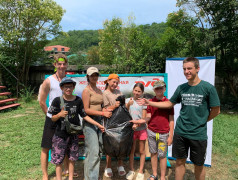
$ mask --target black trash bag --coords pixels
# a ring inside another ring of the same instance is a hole
[[[133,119],[132,118],[129,113],[126,107],[125,106],[125,96],[122,95],[117,98],[116,101],[120,101],[120,106],[117,108],[113,110],[111,118],[107,119],[105,123],[105,133],[103,133],[103,142],[104,150],[106,154],[112,157],[116,157],[118,159],[122,159],[129,156],[133,142],[133,132],[132,127],[133,123],[128,122]]]

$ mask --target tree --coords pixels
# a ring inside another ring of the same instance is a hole
[[[99,64],[99,47],[97,46],[91,46],[88,50],[87,54],[88,64],[95,65],[95,64]]]
[[[154,61],[151,50],[152,42],[151,38],[141,31],[140,28],[135,25],[133,21],[133,17],[129,17],[128,23],[123,23],[121,19],[117,18],[114,18],[110,21],[106,20],[104,24],[104,29],[99,31],[99,49],[100,63],[105,64],[110,66],[107,71],[108,73],[112,72],[123,73],[142,73],[151,72],[151,65]]]
[[[164,32],[167,27],[167,24],[163,22],[159,23],[155,23],[155,22],[150,25],[150,24],[143,25],[139,25],[138,27],[140,30],[141,31],[145,33],[151,38],[155,39],[159,39]]]
[[[79,51],[87,51],[89,47],[94,46],[98,46],[99,39],[98,38],[98,31],[96,30],[71,30],[66,33],[62,33],[57,36],[53,39],[51,41],[48,45],[56,45],[58,44],[72,48],[70,50],[71,53],[76,53]]]
[[[187,14],[187,13],[180,9],[179,11],[172,13],[168,14],[166,25],[167,23],[167,27],[164,33],[159,41],[159,45],[162,53],[166,55],[168,56],[166,57],[176,57],[197,56],[204,56],[206,53],[206,49],[207,49],[204,42],[207,40],[206,36],[201,29],[202,28],[197,27],[198,22],[198,18],[193,18]]]
[[[59,24],[65,11],[58,5],[52,0],[0,0],[0,35],[2,42],[1,50],[5,57],[2,61],[8,67],[15,71],[17,77],[22,83],[27,84],[29,68],[32,63],[38,59],[38,55],[43,48],[47,41],[46,40],[49,35],[55,35],[61,31]]]
[[[223,77],[224,82],[233,96],[238,97],[236,89],[235,80],[238,74],[238,35],[237,37],[238,31],[238,0],[195,0],[191,1],[185,0],[177,0],[178,6],[183,7],[190,11],[193,11],[200,21],[201,26],[204,30],[207,24],[209,33],[214,35],[212,39],[214,54],[216,55],[217,61],[216,68],[217,66],[217,74],[221,77]]]
[[[99,31],[99,40],[100,40],[99,44],[100,50],[99,48],[100,63],[102,64],[111,65],[115,64],[118,65],[122,59],[122,41],[123,27],[122,20],[119,18],[113,18],[111,21],[107,20],[106,19],[103,25],[104,29],[100,30]]]

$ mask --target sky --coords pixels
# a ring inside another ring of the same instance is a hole
[[[55,0],[58,4],[62,6],[66,11],[64,15],[60,24],[65,32],[67,32],[70,30],[95,30],[103,28],[103,23],[106,19],[111,20],[113,17],[120,18],[125,22],[127,22],[129,16],[134,16],[135,18],[134,22],[138,25],[145,24],[151,24],[154,22],[158,23],[165,22],[168,14],[178,10],[176,6],[176,0]]]

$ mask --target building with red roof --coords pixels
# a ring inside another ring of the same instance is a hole
[[[53,45],[55,46],[50,46],[44,47],[44,51],[49,52],[51,53],[49,54],[56,54],[60,53],[65,54],[69,52],[70,48],[65,46],[59,45]]]

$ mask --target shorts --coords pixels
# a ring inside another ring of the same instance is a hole
[[[148,142],[150,154],[151,153],[153,154],[158,153],[159,158],[165,158],[167,154],[168,148],[167,140],[169,136],[169,133],[162,134],[156,133],[148,129],[147,128],[148,136]]]
[[[137,139],[142,140],[146,140],[148,136],[147,134],[147,130],[145,129],[138,131],[134,131],[133,138],[135,141]]]
[[[192,140],[181,136],[175,133],[174,132],[173,142],[172,153],[172,157],[180,159],[186,159],[188,156],[188,152],[190,147],[190,159],[195,165],[200,166],[204,165],[205,160],[206,156],[207,140],[201,140],[203,141],[197,140]]]
[[[51,118],[50,118],[46,116],[46,117],[43,133],[41,145],[42,148],[51,149],[52,145],[52,139],[54,135],[56,127],[55,126],[55,122],[52,121]]]
[[[54,135],[52,141],[51,159],[51,163],[55,164],[56,165],[62,164],[63,161],[66,154],[68,155],[70,161],[77,161],[79,157],[79,146],[78,144],[79,140],[77,135],[70,136],[66,138],[62,138],[58,136]]]

